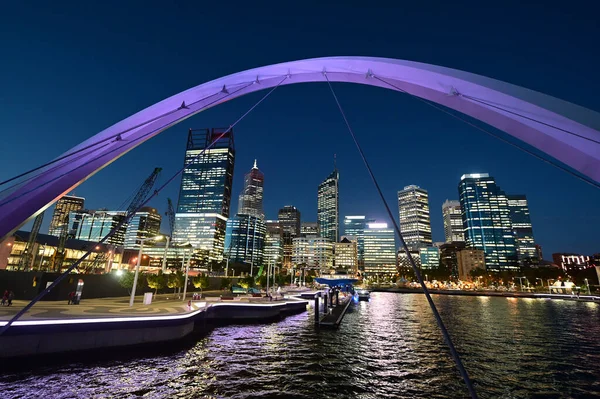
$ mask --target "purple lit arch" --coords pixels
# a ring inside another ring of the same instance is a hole
[[[1,200],[0,204],[0,238],[10,234],[95,173],[132,149],[168,128],[203,110],[246,94],[276,86],[308,82],[325,82],[324,70],[330,81],[364,84],[400,91],[440,104],[475,118],[503,131],[549,155],[595,181],[600,183],[600,113],[530,90],[474,74],[438,66],[402,60],[366,57],[327,57],[289,62],[257,68],[234,74],[205,83],[168,98],[137,113],[93,136],[63,155],[80,150],[77,154],[45,168],[42,173]]]

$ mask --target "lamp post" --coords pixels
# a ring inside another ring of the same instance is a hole
[[[135,292],[136,291],[140,265],[141,263],[143,247],[144,242],[148,240],[161,240],[164,236],[158,236],[154,237],[151,237],[139,239],[140,245],[135,272],[132,290],[130,297],[130,301],[129,306],[132,307],[134,302]]]
[[[585,277],[584,281],[586,285],[587,289],[589,295],[591,295],[591,293],[588,279],[586,278]]]
[[[187,291],[188,282],[189,270],[189,266],[191,255],[186,261],[185,259],[185,255],[186,251],[184,248],[184,256],[185,276],[184,288],[183,297],[183,301],[185,302]]]
[[[166,271],[166,264],[168,248],[169,248],[170,238],[169,236],[166,236],[166,240],[165,249],[163,257],[162,266],[162,273],[165,273]]]

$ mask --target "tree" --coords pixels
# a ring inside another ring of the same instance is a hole
[[[195,288],[197,288],[202,289],[200,290],[206,289],[209,287],[210,283],[209,279],[207,275],[199,275],[194,278],[192,282]]]
[[[267,283],[267,278],[266,274],[262,274],[259,278],[258,280],[258,284],[262,287],[266,287]]]
[[[238,283],[241,287],[246,288],[246,289],[251,288],[255,286],[255,282],[254,277],[250,276],[247,276],[242,279],[239,280]]]
[[[149,274],[146,279],[147,281],[148,287],[154,289],[155,291],[155,296],[156,294],[158,289],[164,288],[165,284],[165,279],[161,271],[157,274]]]
[[[182,272],[180,271],[175,272],[177,273],[173,273],[168,276],[168,279],[167,284],[168,288],[173,288],[175,293],[175,289],[182,287],[184,283],[184,278],[185,278]]]
[[[122,287],[127,289],[130,294],[133,286],[134,276],[134,272],[124,271],[119,280],[119,282]]]
[[[231,280],[228,278],[222,278],[221,281],[220,288],[223,289],[227,289],[229,288],[231,284]]]

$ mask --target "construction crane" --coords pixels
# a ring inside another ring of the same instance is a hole
[[[175,224],[175,213],[172,201],[169,197],[167,200],[168,202],[168,208],[166,213],[164,214],[169,217],[168,218],[170,230],[171,237],[173,236]]]
[[[57,248],[53,258],[52,266],[52,270],[60,272],[61,270],[65,255],[65,249],[66,241],[68,236],[69,222],[69,215],[67,214],[64,219],[63,227],[60,232],[59,240]]]
[[[134,198],[127,208],[127,213],[128,215],[136,211],[143,203],[146,200],[149,193],[153,187],[159,175],[163,168],[155,168],[151,174],[144,182],[136,194]]]
[[[28,270],[33,260],[32,257],[32,253],[44,216],[44,211],[36,217],[25,248],[21,257],[19,266],[19,270]]]

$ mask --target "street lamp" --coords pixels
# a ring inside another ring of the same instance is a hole
[[[134,302],[135,292],[136,291],[140,265],[141,263],[143,246],[144,242],[148,240],[162,240],[163,236],[159,236],[143,238],[139,239],[140,243],[139,253],[138,254],[137,261],[132,289],[129,306],[132,307]]]

